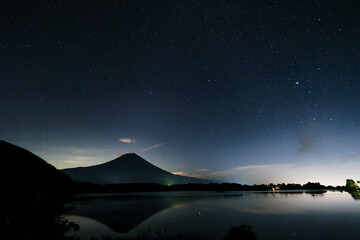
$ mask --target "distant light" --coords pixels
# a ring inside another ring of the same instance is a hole
[[[299,85],[299,82],[297,81],[294,83],[297,85]]]

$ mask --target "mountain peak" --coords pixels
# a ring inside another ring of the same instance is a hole
[[[141,161],[148,162],[140,156],[134,153],[126,153],[109,162],[103,164],[105,164],[110,163],[115,161],[116,162],[122,161],[120,162],[129,161]]]
[[[98,165],[80,168],[64,169],[61,171],[77,181],[88,182],[99,184],[108,184],[131,183],[157,183],[165,185],[172,184],[176,184],[195,183],[204,182],[203,180],[181,176],[174,175],[156,166],[134,153],[127,153],[111,161]]]
[[[134,158],[141,158],[140,156],[135,153],[123,153],[125,154],[120,154],[116,155],[119,156],[115,159],[114,160],[118,159],[129,158],[129,157]]]
[[[139,156],[135,153],[126,153],[121,156]]]
[[[126,153],[121,156],[119,157],[141,157],[135,153]]]

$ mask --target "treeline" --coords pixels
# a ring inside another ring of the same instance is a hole
[[[320,189],[337,190],[344,190],[347,188],[344,186],[337,186],[335,187],[330,185],[326,186],[321,184],[318,182],[309,182],[307,183],[302,185],[300,184],[296,184],[292,183],[288,184],[283,183],[281,184],[271,184],[267,185],[269,186],[276,189],[277,188],[283,190],[316,190]]]
[[[273,191],[284,190],[346,190],[345,186],[339,186],[335,187],[331,186],[326,186],[322,185],[318,182],[309,182],[303,185],[299,184],[272,184],[264,185],[266,184],[256,185],[247,185],[232,183],[225,183],[219,184],[215,183],[205,184],[196,184],[188,183],[190,184],[169,185],[169,186],[153,183],[142,183],[120,184],[97,185],[97,184],[77,182],[75,185],[75,193],[110,193],[133,192],[160,192],[183,191],[268,191],[275,190]]]

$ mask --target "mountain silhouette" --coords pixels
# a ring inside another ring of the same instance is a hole
[[[195,183],[207,183],[207,181],[195,178],[175,175],[160,168],[155,166],[139,156],[133,153],[128,153],[111,161],[98,165],[65,169],[61,170],[64,173],[70,176],[73,180],[83,182],[89,182],[102,185],[109,184],[139,183],[156,183],[164,185]]]
[[[32,153],[22,148],[0,140],[0,159],[1,163],[0,174],[0,190],[1,194],[0,205],[0,227],[1,239],[15,240],[20,239],[26,239],[30,240],[35,239],[39,240],[56,239],[65,239],[65,233],[71,229],[77,230],[77,226],[70,222],[64,221],[62,217],[69,209],[65,206],[73,188],[74,184],[70,177],[64,174],[51,165]]]
[[[1,159],[0,182],[0,190],[7,192],[19,191],[36,193],[47,192],[58,192],[67,191],[70,186],[71,186],[72,182],[71,178],[64,174],[42,159],[29,151],[4,141],[0,140],[0,153]]]

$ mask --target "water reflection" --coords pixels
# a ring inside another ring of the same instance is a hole
[[[85,234],[94,228],[95,222],[100,230],[99,235],[110,233],[117,236],[134,235],[144,232],[150,227],[154,230],[167,228],[169,232],[181,232],[188,231],[202,233],[208,232],[209,239],[222,239],[227,230],[231,227],[245,223],[254,226],[254,230],[260,239],[295,239],[321,239],[360,239],[360,230],[355,223],[360,221],[360,207],[359,202],[353,200],[350,194],[337,192],[314,192],[310,193],[300,192],[273,193],[247,192],[219,193],[209,192],[205,193],[183,192],[176,193],[158,193],[135,195],[120,195],[109,198],[87,198],[76,201],[78,207],[70,214],[84,217],[76,220],[70,219],[81,225],[80,234]],[[97,233],[93,231],[92,235]]]
[[[88,198],[76,202],[77,208],[70,214],[93,219],[107,226],[115,232],[126,233],[133,228],[151,216],[163,210],[172,206],[171,200],[156,196],[149,196],[145,197],[135,196],[121,196],[123,197],[106,198],[102,197],[98,198]]]
[[[120,233],[126,233],[150,217],[168,208],[179,209],[187,207],[191,201],[207,198],[219,198],[240,197],[243,195],[236,193],[227,195],[217,194],[206,194],[200,193],[194,194],[194,192],[185,194],[180,192],[175,193],[153,193],[131,194],[103,195],[85,195],[79,198],[73,203],[77,206],[71,213],[71,220],[77,222],[81,221],[84,222],[84,219],[73,219],[76,216],[94,220],[108,227],[112,231]],[[85,225],[89,225],[87,222]]]
[[[351,191],[348,193],[350,193],[354,200],[360,200],[360,191]]]

